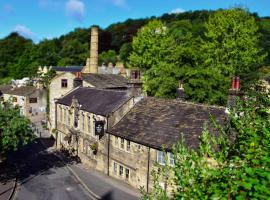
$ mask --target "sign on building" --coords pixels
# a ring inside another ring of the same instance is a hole
[[[99,135],[99,139],[100,138],[104,135],[104,121],[95,121],[95,135]]]

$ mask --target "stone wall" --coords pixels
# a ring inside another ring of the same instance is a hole
[[[62,73],[54,78],[51,82],[50,84],[49,95],[50,112],[49,117],[49,127],[51,132],[55,127],[55,100],[62,97],[63,96],[69,92],[74,89],[73,86],[73,80],[76,76],[72,73]],[[62,79],[67,79],[67,87],[65,88],[62,87],[61,82]],[[88,87],[92,87],[90,84],[84,81],[83,82],[83,86]]]

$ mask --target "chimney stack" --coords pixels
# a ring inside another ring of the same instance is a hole
[[[236,104],[236,99],[237,97],[241,97],[243,95],[240,91],[240,77],[238,76],[234,77],[233,76],[231,83],[231,87],[229,91],[228,98],[228,107],[234,107]]]
[[[181,80],[179,80],[179,87],[177,89],[176,94],[176,98],[181,101],[185,101],[185,94],[183,84]]]
[[[91,37],[90,54],[90,73],[98,73],[98,27],[94,26],[91,29]]]
[[[76,72],[76,78],[74,78],[73,83],[73,88],[79,87],[83,86],[83,82],[81,72]]]
[[[83,69],[83,73],[98,73],[98,27],[96,26],[92,26],[91,30],[90,47],[90,60],[88,57],[87,59],[85,68]]]

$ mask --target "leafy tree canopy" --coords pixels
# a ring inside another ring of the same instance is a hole
[[[20,115],[19,110],[17,109],[12,108],[9,104],[5,104],[5,106],[1,105],[0,106],[0,154],[4,154],[10,151],[15,151],[20,145],[24,145],[31,141],[33,137],[32,131],[30,127],[30,121],[24,117]]]

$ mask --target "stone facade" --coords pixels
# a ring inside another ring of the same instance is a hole
[[[37,89],[32,86],[25,86],[27,87],[14,88],[10,90],[5,92],[3,95],[3,101],[7,101],[12,103],[13,106],[18,106],[20,110],[20,113],[28,118],[32,118],[30,117],[33,116],[46,113],[47,97],[46,99],[47,94],[46,90],[38,89]]]
[[[50,85],[49,94],[49,109],[50,107],[49,116],[48,125],[51,131],[55,128],[55,101],[63,96],[69,92],[74,89],[73,84],[73,82],[76,77],[77,76],[73,73],[63,73],[58,75],[51,81]],[[94,87],[91,85],[87,82],[83,81],[83,86],[90,87]]]
[[[71,105],[70,107],[61,104],[57,104],[57,147],[67,149],[74,154],[79,156],[81,162],[94,169],[100,171],[110,176],[125,182],[136,188],[144,187],[147,191],[151,189],[153,182],[150,174],[153,169],[155,169],[155,165],[157,161],[157,154],[158,150],[128,140],[124,138],[115,136],[106,131],[119,122],[134,106],[134,99],[131,99],[108,116],[103,116],[81,110],[78,111],[78,125],[76,129],[74,125],[75,112]],[[101,137],[95,135],[95,120],[104,121],[105,125],[105,134]]]

